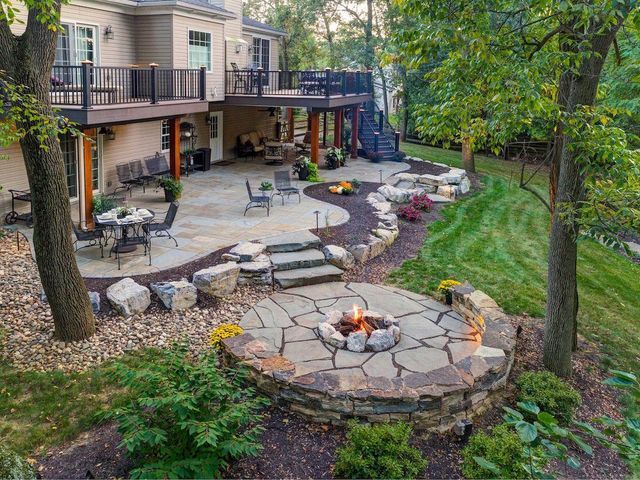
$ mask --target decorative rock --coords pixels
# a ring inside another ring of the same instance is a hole
[[[364,352],[367,341],[367,337],[365,332],[359,331],[355,331],[357,332],[352,332],[348,335],[347,340],[347,349],[353,352]]]
[[[392,325],[386,330],[389,331],[393,336],[395,344],[396,343],[400,341],[401,336],[401,332],[400,328],[396,325]]]
[[[324,322],[328,323],[333,326],[339,323],[343,317],[343,313],[339,311],[335,310],[330,310],[320,322]]]
[[[455,201],[456,193],[456,187],[451,185],[447,185],[445,186],[439,186],[437,190],[437,194]]]
[[[418,176],[418,182],[423,184],[437,186],[447,185],[446,179],[440,176],[428,174]]]
[[[116,311],[121,315],[127,318],[133,315],[144,312],[147,309],[151,302],[149,289],[136,283],[132,278],[125,278],[108,287],[106,293],[108,299]]]
[[[240,262],[241,257],[239,255],[235,255],[230,253],[224,253],[221,257],[222,260],[227,261],[236,262]]]
[[[240,262],[249,262],[253,261],[256,257],[264,252],[266,248],[266,245],[260,243],[256,243],[243,241],[239,243],[231,249],[229,253],[240,257]]]
[[[272,271],[273,267],[270,258],[266,255],[260,254],[252,261],[239,263],[240,270],[240,274],[238,278],[238,284],[244,285],[249,284],[257,284],[268,285],[272,284]]]
[[[471,185],[471,183],[468,177],[463,177],[459,185],[460,192],[461,194],[465,194],[469,192]]]
[[[389,213],[390,214],[384,214],[376,213],[377,218],[381,220],[381,221],[389,224],[390,226],[397,227],[398,223],[398,219],[397,215]]]
[[[96,314],[100,311],[101,307],[101,303],[100,294],[97,292],[88,292],[89,298],[92,305],[92,309],[94,314]]]
[[[391,211],[392,206],[390,202],[384,201],[385,202],[380,202],[373,204],[373,206],[379,213],[384,214],[389,214]]]
[[[446,173],[439,175],[441,177],[445,179],[449,185],[456,184],[454,185],[460,184],[461,181],[463,177],[463,175],[453,170],[451,170],[447,173]]]
[[[336,328],[335,330],[334,326],[327,322],[322,322],[318,324],[318,331],[322,339],[326,341],[334,334],[337,333]]]
[[[348,252],[352,254],[355,259],[356,260],[361,263],[365,263],[367,261],[371,258],[371,250],[369,245],[361,244],[355,245],[349,245],[347,248]]]
[[[408,190],[397,188],[393,186],[389,185],[384,185],[380,187],[376,190],[388,200],[392,202],[399,203],[405,203],[409,201],[412,193]]]
[[[367,195],[366,200],[369,204],[373,204],[377,203],[384,202],[387,200],[384,196],[377,192],[372,192]]]
[[[414,183],[418,181],[419,174],[413,174],[404,172],[400,172],[395,175],[396,178],[403,181],[414,182]]]
[[[451,203],[452,199],[441,195],[429,193],[427,195],[430,200],[435,203]]]
[[[389,314],[388,314],[384,316],[384,318],[383,323],[385,327],[396,326],[397,326],[399,322],[396,318]]]
[[[185,279],[178,281],[154,283],[150,285],[151,290],[156,294],[167,308],[174,311],[185,310],[192,307],[197,302],[197,290],[195,286],[190,283]]]
[[[370,258],[374,258],[378,256],[384,252],[386,248],[386,243],[379,238],[374,236],[369,236]]]
[[[373,331],[366,342],[366,348],[371,351],[378,352],[386,350],[394,346],[395,344],[394,334],[393,331],[386,330],[382,329],[378,329]]]
[[[240,273],[241,267],[237,264],[233,262],[226,263],[217,265],[198,271],[193,274],[193,283],[200,291],[217,297],[229,295],[235,290]]]
[[[331,345],[338,348],[344,348],[344,347],[346,343],[346,339],[345,338],[340,332],[336,331],[335,333],[331,335],[327,340],[326,338],[326,342]]]
[[[374,230],[373,231],[373,235],[377,237],[384,241],[387,246],[391,246],[395,241],[398,235],[398,230],[392,230],[379,228]]]
[[[329,245],[324,247],[322,251],[326,259],[330,264],[334,265],[339,268],[344,269],[348,269],[352,268],[355,264],[355,260],[354,255],[345,249],[341,247],[334,245]]]

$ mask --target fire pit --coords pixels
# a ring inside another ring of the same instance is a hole
[[[363,309],[355,304],[352,311],[344,312],[333,310],[328,312],[318,325],[317,331],[320,338],[326,343],[337,348],[357,352],[362,352],[366,351],[379,352],[387,350],[395,346],[400,340],[401,334],[398,322],[391,314],[383,315],[379,313]]]

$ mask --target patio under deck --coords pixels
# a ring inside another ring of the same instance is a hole
[[[250,209],[243,217],[244,208],[248,200],[245,183],[247,177],[255,192],[263,179],[273,182],[273,171],[286,170],[290,165],[276,167],[264,165],[263,160],[247,161],[236,160],[232,165],[214,166],[208,172],[196,172],[187,177],[183,176],[184,190],[176,220],[171,231],[179,243],[178,247],[168,238],[152,238],[152,265],[148,266],[148,257],[143,256],[141,247],[137,252],[122,255],[121,271],[117,269],[116,257],[108,258],[109,245],[105,251],[105,258],[101,260],[99,247],[89,247],[77,251],[77,259],[82,275],[86,277],[123,277],[155,272],[188,263],[221,248],[232,245],[244,240],[254,240],[273,235],[316,227],[316,216],[313,211],[320,211],[319,220],[320,228],[324,227],[326,214],[331,226],[346,222],[350,217],[344,209],[302,195],[302,200],[299,204],[296,197],[287,198],[283,207],[279,196],[275,200],[269,218],[263,208]],[[327,182],[355,178],[365,181],[380,182],[380,169],[384,178],[410,167],[404,163],[386,162],[374,164],[364,159],[348,161],[348,166],[335,170],[321,170],[321,175]],[[141,188],[136,188],[127,203],[131,206],[148,208],[158,212],[166,211],[168,205],[164,200],[163,192],[149,186],[143,195]],[[311,183],[305,182],[296,182],[301,190]],[[157,219],[162,221],[163,213],[158,213]]]

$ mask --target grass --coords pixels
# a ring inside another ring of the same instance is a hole
[[[407,289],[424,293],[433,292],[441,279],[448,278],[467,280],[493,297],[509,313],[544,317],[545,310],[549,217],[543,205],[531,194],[518,187],[518,164],[478,155],[475,162],[485,187],[481,191],[444,209],[443,219],[429,226],[429,235],[417,258],[407,261],[391,275],[391,280]],[[593,241],[580,241],[578,262],[579,314],[579,330],[585,337],[600,344],[606,364],[638,373],[640,334],[636,326],[640,315],[638,292],[639,266]],[[405,143],[402,148],[407,154],[460,167],[460,153]],[[532,182],[540,192],[546,191],[546,179],[543,173]]]

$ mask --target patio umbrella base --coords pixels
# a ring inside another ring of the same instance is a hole
[[[137,245],[133,244],[134,245],[121,245],[114,247],[113,251],[117,253],[129,253],[134,251],[137,249]]]
[[[267,164],[265,165],[275,166],[279,166],[283,165],[283,162],[281,161],[270,161],[265,163]]]

